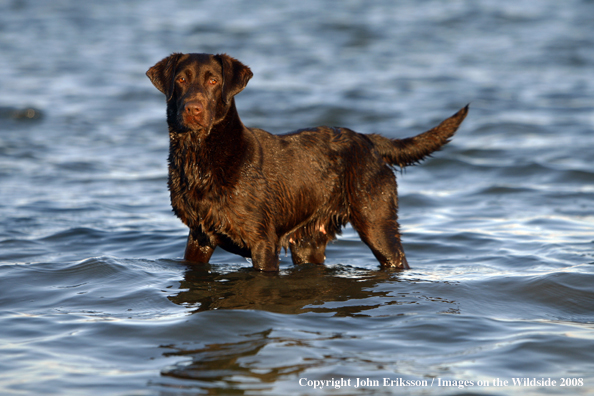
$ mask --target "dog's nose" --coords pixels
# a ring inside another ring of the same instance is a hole
[[[185,108],[184,111],[189,114],[189,115],[194,116],[200,115],[203,111],[203,107],[201,103],[197,101],[192,101],[185,104]]]

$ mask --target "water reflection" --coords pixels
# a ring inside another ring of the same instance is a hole
[[[270,390],[270,385],[282,377],[296,375],[312,365],[308,364],[300,365],[279,365],[266,369],[255,370],[249,362],[255,358],[264,347],[274,342],[274,337],[270,337],[271,329],[263,332],[248,335],[247,340],[238,342],[221,344],[212,344],[200,349],[180,351],[163,354],[167,356],[181,356],[191,358],[191,362],[181,363],[167,368],[162,371],[163,376],[194,380],[196,386],[208,388],[208,383],[227,383],[223,388],[232,388],[238,394],[244,394],[238,387],[246,391],[261,391]],[[251,378],[250,382],[241,379]]]
[[[379,283],[401,282],[399,270],[383,270],[373,271],[344,266],[303,265],[292,267],[279,273],[260,273],[247,268],[224,273],[208,265],[189,267],[180,286],[183,291],[168,298],[175,303],[192,308],[194,313],[220,309],[268,311],[283,314],[298,314],[308,312],[320,312],[334,313],[334,317],[369,316],[362,313],[385,305],[398,304],[403,295],[393,296],[394,287],[387,290],[376,290]],[[289,378],[296,378],[307,369],[320,366],[337,357],[318,352],[327,349],[328,344],[334,342],[346,342],[357,337],[334,330],[329,332],[309,331],[304,329],[280,333],[269,329],[248,334],[242,334],[240,338],[221,343],[213,343],[194,348],[183,345],[169,345],[164,356],[182,358],[183,360],[162,370],[162,376],[192,380],[192,387],[207,389],[213,387],[223,388],[238,394],[269,391],[275,382]],[[411,301],[401,301],[407,305]]]
[[[353,316],[370,309],[377,308],[391,294],[391,290],[379,291],[374,289],[379,282],[399,282],[400,270],[366,270],[343,266],[302,265],[293,267],[279,274],[259,273],[247,268],[227,273],[215,272],[210,265],[191,267],[186,273],[180,287],[185,290],[174,296],[168,297],[172,302],[192,308],[196,312],[219,309],[242,309],[259,310],[287,314],[297,314],[307,312],[335,312],[335,316]],[[349,306],[332,308],[324,306],[331,302],[345,302],[350,301]],[[398,304],[398,300],[392,297],[389,304]]]
[[[162,377],[192,380],[185,385],[193,389],[223,389],[239,394],[270,391],[280,382],[294,383],[310,369],[335,365],[342,367],[344,363],[365,366],[372,372],[380,372],[393,363],[393,354],[406,351],[407,335],[398,341],[388,341],[399,328],[420,313],[459,313],[459,303],[447,297],[447,290],[458,287],[453,283],[412,279],[399,270],[371,270],[342,265],[323,266],[317,265],[295,266],[274,274],[256,272],[248,268],[225,272],[220,266],[189,266],[180,285],[181,291],[168,299],[199,314],[192,319],[193,326],[223,327],[224,336],[215,342],[207,343],[166,345],[164,356],[180,360],[161,370]],[[245,310],[246,317],[239,311],[215,314],[212,310]],[[444,315],[444,329],[449,328],[448,315]],[[370,361],[369,351],[374,353],[377,364]],[[255,330],[253,323],[259,323],[260,330]],[[279,328],[277,320],[287,324]]]

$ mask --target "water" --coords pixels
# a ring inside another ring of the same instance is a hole
[[[312,1],[266,3],[251,1],[74,1],[12,0],[0,4],[0,388],[2,395],[168,395],[225,394],[265,395],[361,394],[458,395],[594,394],[594,169],[592,153],[594,142],[594,2],[585,0],[379,1]],[[217,250],[210,266],[190,267],[181,260],[188,231],[171,212],[166,184],[167,141],[164,99],[144,75],[147,68],[172,52],[227,52],[250,66],[256,75],[236,100],[244,123],[278,133],[325,123],[399,138],[423,132],[470,101],[471,112],[450,145],[423,164],[398,174],[404,247],[412,270],[403,272],[379,270],[376,260],[350,227],[327,250],[327,265],[295,267],[283,255],[280,274],[256,274],[242,258]],[[513,378],[528,378],[533,383],[514,385]],[[403,380],[416,386],[396,386]]]

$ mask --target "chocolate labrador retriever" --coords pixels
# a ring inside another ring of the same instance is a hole
[[[248,67],[228,55],[192,54],[175,53],[148,69],[147,75],[156,88],[166,96],[170,144],[168,183],[173,211],[190,229],[184,259],[192,262],[207,263],[217,246],[252,260],[253,268],[263,271],[278,271],[281,248],[290,249],[294,264],[325,262],[325,247],[349,221],[383,267],[409,268],[401,243],[397,215],[397,187],[392,166],[404,167],[417,163],[447,143],[467,115],[468,106],[429,131],[407,139],[390,139],[374,134],[361,134],[345,128],[321,127],[300,130],[281,135],[273,135],[263,130],[244,126],[236,109],[234,96],[243,90],[253,74]]]

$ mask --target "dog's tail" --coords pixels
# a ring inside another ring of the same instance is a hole
[[[438,150],[449,141],[465,118],[468,112],[468,104],[455,114],[441,123],[437,127],[413,137],[402,139],[389,139],[376,134],[367,135],[386,162],[392,165],[396,165],[402,168],[416,164],[434,152]]]

